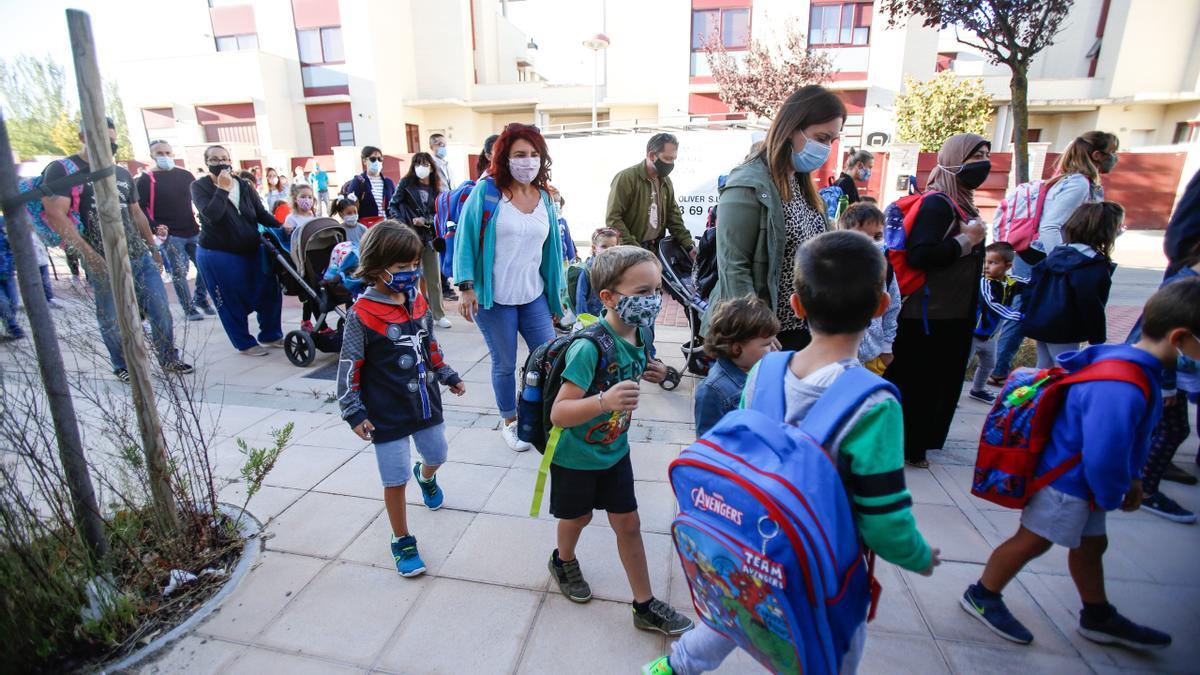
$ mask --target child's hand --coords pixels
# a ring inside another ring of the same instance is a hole
[[[1125,496],[1121,508],[1122,511],[1130,512],[1136,510],[1140,507],[1143,497],[1143,486],[1141,480],[1133,480],[1129,490]]]
[[[642,378],[646,381],[655,384],[659,384],[665,380],[668,372],[666,365],[663,362],[655,360],[656,361],[649,361],[646,368],[643,373]]]
[[[603,393],[603,409],[610,411],[632,411],[636,409],[638,403],[639,389],[637,382],[629,380],[624,380],[614,385]]]
[[[461,396],[465,394],[466,390],[465,382],[461,381],[449,387],[449,390],[457,396]]]
[[[353,428],[354,433],[364,440],[368,441],[372,441],[372,433],[375,428],[369,420],[365,420],[357,426]]]
[[[940,557],[940,549],[936,548],[931,548],[931,555],[930,562],[927,568],[919,573],[922,575],[927,577],[931,576],[935,567],[939,566],[941,562]]]
[[[890,353],[884,353],[879,356],[881,362],[885,367],[890,365],[894,360],[894,354]]]

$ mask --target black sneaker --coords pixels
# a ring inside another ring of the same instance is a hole
[[[676,636],[691,630],[694,626],[694,622],[663,601],[652,598],[648,609],[644,613],[633,609],[633,623],[637,629],[658,631],[669,636]]]
[[[1141,508],[1162,518],[1176,522],[1186,524],[1194,523],[1197,519],[1196,514],[1184,508],[1172,499],[1159,492],[1154,494],[1145,496],[1141,504]]]
[[[971,390],[968,395],[972,399],[989,404],[993,404],[996,396],[985,390]]]
[[[1078,632],[1087,639],[1102,644],[1116,644],[1136,649],[1164,649],[1172,643],[1170,635],[1145,626],[1138,625],[1118,613],[1114,608],[1111,614],[1103,620],[1089,619],[1086,612],[1081,612]]]
[[[592,597],[590,587],[584,579],[577,559],[569,561],[557,560],[558,554],[556,548],[547,564],[552,577],[557,583],[561,591],[569,600],[579,603],[588,602]]]
[[[168,373],[183,375],[193,373],[195,369],[191,364],[188,364],[181,361],[174,361],[163,364],[163,370]]]
[[[1188,472],[1174,463],[1168,463],[1161,479],[1188,485],[1196,485],[1200,480],[1194,475]]]
[[[202,304],[198,303],[195,306],[201,310],[205,315],[214,316],[218,313],[216,311],[210,304],[206,303]]]
[[[1033,634],[1011,614],[999,593],[993,598],[985,598],[979,592],[974,583],[964,592],[959,605],[971,615],[979,620],[994,633],[1005,639],[1020,644],[1030,644],[1033,639]]]
[[[455,301],[459,300],[459,295],[452,289],[442,289],[442,295],[445,300]]]
[[[130,383],[131,377],[127,369],[122,368],[114,371],[114,376],[119,380],[124,383]]]

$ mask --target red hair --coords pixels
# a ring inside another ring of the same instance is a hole
[[[546,189],[549,178],[551,162],[546,141],[537,127],[514,122],[507,125],[502,132],[493,147],[492,158],[489,173],[495,180],[497,186],[503,191],[509,191],[515,181],[508,166],[508,156],[513,145],[520,140],[524,140],[532,144],[540,157],[541,163],[540,169],[532,184],[535,188]]]

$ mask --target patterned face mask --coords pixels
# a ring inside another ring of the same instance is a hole
[[[419,268],[414,270],[401,271],[393,273],[389,273],[391,277],[384,283],[391,291],[399,293],[404,293],[410,300],[417,285],[421,277],[421,271]]]
[[[615,305],[614,310],[619,318],[628,325],[640,327],[649,327],[653,325],[662,305],[662,299],[661,292],[646,296],[622,296]]]

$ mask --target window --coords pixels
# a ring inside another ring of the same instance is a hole
[[[407,141],[407,151],[410,153],[415,153],[420,152],[420,135],[419,126],[414,124],[405,124],[406,137]]]
[[[355,139],[353,127],[353,122],[344,121],[337,124],[339,145],[344,146],[355,146]]]
[[[841,3],[813,5],[811,9],[809,31],[809,45],[826,47],[847,46],[865,46],[869,44],[869,34],[873,9],[870,3],[845,2]]]
[[[258,48],[257,34],[249,34],[226,36],[219,36],[215,38],[217,51],[228,51],[251,50]]]
[[[1176,124],[1173,137],[1172,144],[1179,144],[1200,141],[1200,121],[1185,121]]]
[[[344,55],[341,27],[327,27],[325,28],[300,30],[296,32],[299,51],[299,57],[302,64],[344,63]]]
[[[692,28],[691,43],[692,61],[691,76],[709,75],[705,52],[705,47],[710,41],[719,39],[721,46],[728,50],[737,51],[746,50],[749,46],[751,31],[751,20],[750,9],[746,7],[735,8],[695,10],[692,14]]]

